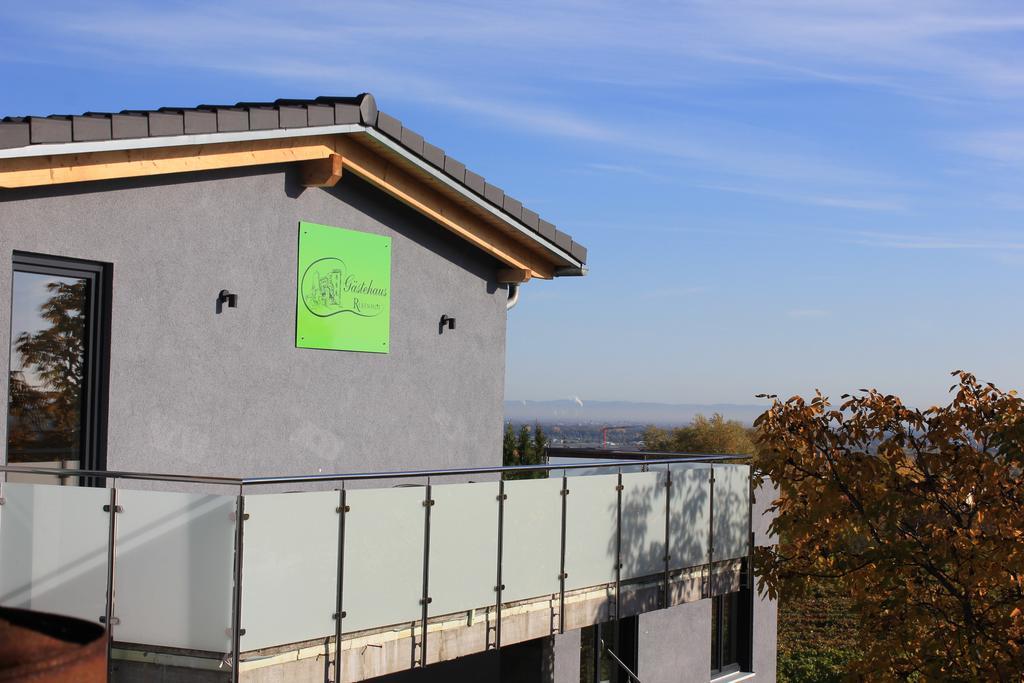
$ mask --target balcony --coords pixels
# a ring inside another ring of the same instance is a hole
[[[63,614],[106,624],[112,662],[166,662],[203,669],[227,679],[264,680],[281,674],[330,676],[333,681],[359,681],[731,591],[752,578],[748,569],[752,546],[751,469],[728,455],[632,461],[568,461],[546,466],[241,479],[0,466],[8,481],[0,487],[0,605]],[[41,476],[72,482],[100,475],[105,486],[57,486],[30,478]],[[525,470],[543,470],[548,478],[503,480],[497,477]],[[284,487],[328,490],[281,491]]]

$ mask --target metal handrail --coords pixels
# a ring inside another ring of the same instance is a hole
[[[198,475],[165,474],[125,471],[43,468],[17,465],[0,465],[0,472],[22,474],[87,477],[222,485],[243,487],[273,484],[311,483],[320,482],[452,476],[519,472],[628,467],[638,465],[638,460],[619,459],[569,463],[418,470],[402,470],[378,472],[274,476],[258,477],[233,477]],[[750,455],[715,455],[681,454],[675,457],[641,461],[646,466],[685,463],[709,463],[721,461],[750,460]]]
[[[604,640],[600,638],[600,644],[604,649],[604,650],[619,666],[626,674],[630,679],[636,683],[642,683],[641,679],[624,663],[622,661],[615,653],[612,648],[608,647]]]

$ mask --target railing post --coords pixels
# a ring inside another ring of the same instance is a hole
[[[715,482],[715,467],[713,463],[710,467],[709,492],[709,538],[708,561],[707,578],[705,590],[705,597],[709,596],[711,592],[712,567],[714,560],[714,520],[715,506],[714,502]]]
[[[245,513],[244,508],[244,496],[240,485],[238,494],[236,497],[233,584],[232,607],[231,640],[231,682],[235,683],[239,682],[241,657],[240,654],[240,641],[244,631],[241,627],[242,605],[242,569]]]
[[[753,525],[754,486],[753,471],[753,466],[751,463],[748,470],[748,529],[749,541],[747,571],[748,584],[747,588],[753,590],[754,586],[754,566],[755,540]]]
[[[345,530],[346,514],[349,510],[346,500],[346,492],[343,486],[339,491],[339,505],[336,510],[338,514],[338,553],[336,577],[336,600],[334,617],[335,621],[335,658],[334,662],[335,674],[335,683],[342,683],[342,655],[341,651],[342,633],[342,622],[346,614],[343,608]]]
[[[664,581],[664,600],[663,607],[666,608],[670,606],[670,570],[671,550],[670,546],[671,540],[670,529],[671,507],[671,500],[673,492],[672,483],[672,474],[670,465],[666,465],[665,496],[666,500],[665,507],[665,526]]]
[[[502,594],[504,587],[502,573],[503,547],[504,507],[504,503],[507,497],[505,493],[505,479],[499,479],[499,492],[497,497],[498,507],[498,512],[496,574],[496,583],[495,588],[496,598],[495,647],[499,652],[500,657],[502,616]]]
[[[112,664],[113,627],[118,623],[114,613],[115,602],[114,589],[116,554],[115,550],[116,542],[116,515],[122,510],[117,504],[117,497],[116,480],[112,480],[109,495],[109,503],[102,508],[109,514],[108,530],[107,565],[105,608],[104,616],[99,620],[105,625],[106,633],[106,672],[108,682],[111,676]]]
[[[561,497],[561,530],[560,553],[560,568],[559,579],[560,583],[559,594],[559,633],[565,634],[565,621],[564,617],[565,603],[565,582],[567,575],[565,568],[566,546],[567,504],[567,498],[569,494],[567,475],[563,471]]]
[[[429,561],[431,508],[434,504],[431,494],[432,488],[428,476],[425,491],[425,497],[423,504],[425,510],[424,515],[423,573],[421,605],[420,667],[425,667],[427,663],[427,632],[428,606],[431,601],[429,594]]]
[[[617,474],[617,484],[616,488],[617,494],[616,517],[616,552],[614,618],[616,623],[613,638],[613,646],[617,651],[619,647],[621,599],[621,570],[623,566],[622,555],[622,493],[623,489],[622,476],[622,468],[619,466]]]

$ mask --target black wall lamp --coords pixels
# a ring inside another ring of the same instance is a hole
[[[224,304],[227,304],[228,309],[237,307],[238,294],[230,293],[228,290],[224,289],[219,292],[216,304],[216,311],[218,314],[222,312]]]
[[[455,329],[456,319],[445,314],[443,314],[440,319],[439,326],[439,334],[443,334],[445,329],[453,330]]]

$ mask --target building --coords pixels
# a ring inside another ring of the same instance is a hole
[[[506,316],[525,282],[586,274],[587,250],[571,237],[361,96],[2,120],[0,124],[0,249],[13,277],[0,279],[0,343],[11,349],[0,395],[10,408],[3,430],[6,462],[0,514],[0,603],[99,619],[108,625],[114,679],[365,680],[376,676],[575,681],[601,641],[641,680],[708,680],[713,662],[774,679],[774,605],[749,595],[754,515],[746,466],[676,461],[576,478],[560,470],[547,479],[503,482],[499,476]],[[359,478],[373,472],[402,472],[403,478]]]

